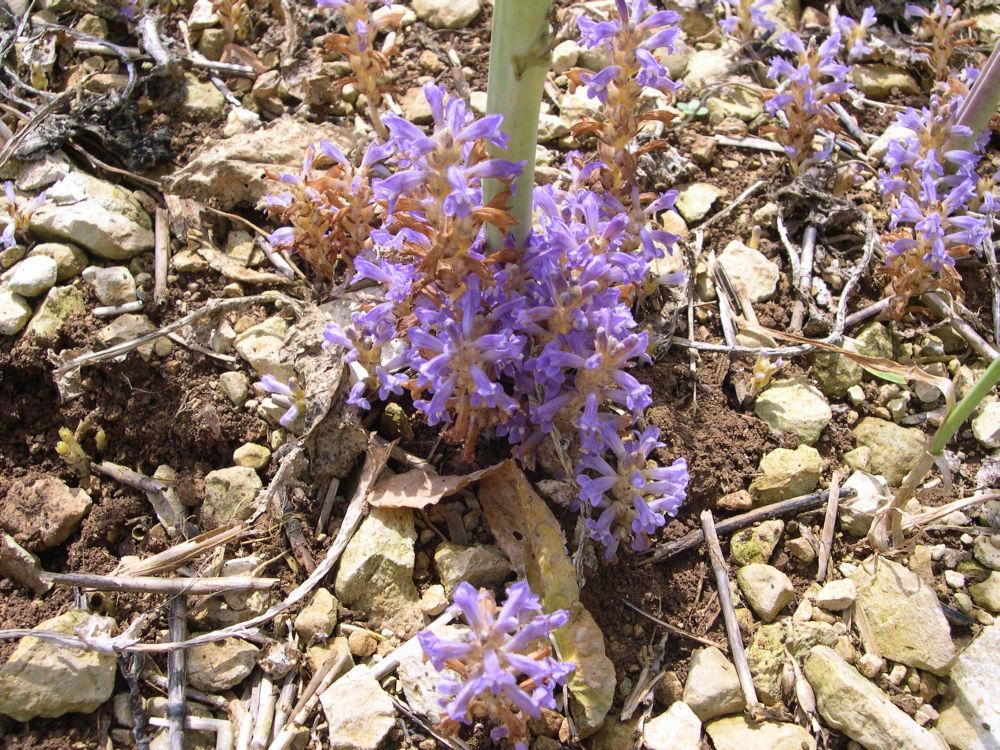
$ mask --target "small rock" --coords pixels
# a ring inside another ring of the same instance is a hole
[[[476,17],[480,12],[481,6],[480,0],[413,0],[412,6],[418,18],[433,28],[442,29],[458,29],[467,27]]]
[[[233,456],[234,465],[258,470],[267,465],[271,455],[271,451],[265,446],[254,443],[246,443],[235,450]]]
[[[206,530],[217,528],[236,520],[244,520],[252,514],[254,502],[263,485],[255,469],[239,466],[235,466],[212,471],[205,476],[205,498],[201,510],[202,527]]]
[[[842,490],[853,490],[855,494],[853,498],[846,500],[839,505],[838,511],[842,528],[848,533],[861,539],[866,536],[877,511],[889,501],[890,495],[886,479],[882,476],[870,474],[863,471],[855,471],[842,485]]]
[[[34,246],[28,254],[28,257],[44,256],[52,258],[56,263],[57,269],[57,281],[60,282],[69,280],[80,274],[87,265],[88,260],[86,254],[79,248],[73,245],[58,243],[42,243]]]
[[[541,144],[547,144],[569,135],[570,131],[570,126],[562,117],[548,113],[541,113],[539,117],[538,128],[538,142]]]
[[[793,601],[795,594],[794,587],[789,577],[773,566],[763,564],[752,564],[741,567],[737,572],[737,581],[740,589],[753,611],[766,622],[772,622],[777,614]]]
[[[307,662],[313,674],[329,661],[333,666],[342,661],[343,665],[339,670],[333,670],[334,679],[347,672],[354,666],[348,638],[338,636],[328,640],[323,644],[314,645],[307,648],[305,654]]]
[[[83,279],[91,285],[102,305],[111,306],[119,306],[136,300],[136,285],[133,277],[127,268],[122,266],[103,267],[90,266],[82,272]]]
[[[991,449],[1000,448],[1000,401],[993,399],[988,399],[977,416],[973,419],[971,424],[973,434],[976,440],[985,447]]]
[[[550,68],[554,74],[558,75],[576,66],[582,50],[579,44],[574,40],[566,40],[556,45],[553,50]]]
[[[574,91],[565,93],[559,101],[560,114],[566,123],[573,123],[587,119],[594,119],[602,110],[602,106],[599,101],[588,96],[586,92],[586,87],[581,86]]]
[[[57,264],[52,258],[42,255],[24,258],[3,275],[2,280],[5,287],[9,291],[27,298],[32,298],[36,297],[52,288],[57,280]]]
[[[421,610],[427,615],[432,617],[438,615],[446,609],[449,603],[444,587],[438,584],[433,584],[421,595],[420,604]]]
[[[220,388],[233,404],[237,406],[242,406],[247,400],[249,393],[249,380],[243,373],[235,371],[230,371],[222,374],[219,379]]]
[[[950,673],[950,685],[954,700],[953,704],[941,712],[935,728],[945,736],[951,746],[957,750],[994,750],[998,745],[998,728],[1000,724],[1000,703],[996,700],[997,676],[1000,671],[1000,622],[996,622],[982,630],[956,659]]]
[[[271,317],[241,333],[234,340],[234,346],[238,354],[260,375],[270,374],[282,382],[286,382],[295,374],[292,366],[285,359],[281,351],[287,324],[281,317]]]
[[[226,639],[195,646],[187,650],[187,677],[194,688],[209,693],[218,693],[234,687],[244,680],[253,670],[256,665],[259,648],[239,638],[226,638]]]
[[[733,536],[730,543],[730,556],[733,563],[738,566],[744,566],[756,563],[767,563],[776,547],[784,529],[784,522],[776,519],[763,522],[749,529],[742,530]]]
[[[816,604],[826,610],[839,612],[851,606],[857,598],[857,590],[854,581],[850,579],[838,579],[824,584],[816,596]]]
[[[396,724],[396,712],[391,698],[366,667],[358,666],[338,679],[320,695],[320,700],[327,719],[331,750],[376,750]]]
[[[226,122],[223,128],[223,137],[228,138],[238,135],[251,132],[261,127],[262,122],[259,114],[251,111],[245,107],[234,107],[227,115]]]
[[[668,671],[664,675],[656,684],[654,688],[654,698],[659,705],[669,707],[682,699],[683,686],[675,671]]]
[[[833,352],[819,352],[814,355],[812,372],[824,394],[833,398],[840,398],[851,395],[854,388],[860,390],[860,402],[864,402],[864,394],[859,385],[863,379],[864,370],[859,364],[844,355]],[[842,347],[851,351],[857,351],[857,344],[851,339],[845,337]],[[851,403],[855,403],[854,397]]]
[[[195,251],[189,250],[185,250],[179,252],[172,256],[171,261],[174,270],[179,273],[200,273],[208,270],[209,265],[205,258]]]
[[[995,535],[989,536],[984,534],[977,537],[974,542],[972,551],[975,558],[979,563],[988,568],[995,571],[1000,570],[1000,535]]]
[[[716,505],[720,510],[724,510],[736,512],[744,512],[750,510],[753,506],[753,496],[746,490],[740,490],[734,492],[728,493],[719,498]]]
[[[122,188],[74,170],[47,191],[48,201],[30,216],[30,229],[34,236],[47,240],[73,242],[95,255],[114,260],[123,260],[153,249],[152,220],[132,194]]]
[[[749,490],[755,498],[757,505],[764,505],[810,493],[817,487],[822,467],[822,462],[819,454],[812,446],[800,445],[794,450],[778,448],[765,455],[761,460],[758,470],[759,474],[751,484]]]
[[[715,750],[815,750],[816,746],[815,740],[806,729],[796,724],[773,721],[766,721],[751,723],[743,716],[734,716],[715,720],[706,725],[706,730],[712,740]]]
[[[675,208],[688,224],[703,219],[709,212],[716,201],[723,195],[723,191],[716,186],[705,182],[695,182],[680,189],[675,204]]]
[[[816,552],[812,544],[805,537],[799,537],[789,540],[786,544],[786,548],[791,556],[800,562],[806,565],[812,564],[816,559]]]
[[[869,679],[873,680],[885,670],[885,660],[875,654],[869,653],[865,653],[858,661],[857,666],[862,675]]]
[[[32,309],[24,298],[6,288],[0,288],[0,336],[13,336],[22,330],[31,317]]]
[[[853,431],[858,443],[867,447],[871,450],[870,467],[871,473],[883,475],[891,486],[898,486],[923,454],[927,443],[925,435],[917,428],[905,428],[888,421],[873,417],[866,417]]]
[[[711,96],[705,100],[705,106],[708,110],[710,124],[717,124],[728,118],[735,118],[750,123],[764,114],[764,100],[758,93],[743,86],[726,86],[721,89],[718,96]]]
[[[445,542],[438,546],[434,554],[434,562],[441,581],[448,593],[463,580],[476,587],[491,587],[499,585],[513,572],[505,555],[496,547],[489,545],[479,545],[468,547]]]
[[[115,656],[88,649],[82,650],[63,647],[51,641],[27,637],[21,640],[0,670],[0,712],[24,723],[36,717],[53,718],[69,713],[94,713],[112,696],[118,664]],[[83,632],[95,638],[112,636],[115,620],[78,610],[72,610],[39,623],[33,630],[65,633],[73,635]]]
[[[346,606],[366,612],[375,624],[395,630],[414,631],[423,626],[423,616],[419,606],[419,596],[413,581],[415,531],[412,511],[405,509],[373,508],[344,551],[336,578],[335,593]]]
[[[338,613],[338,602],[327,588],[318,588],[313,595],[310,603],[299,612],[294,621],[294,628],[297,635],[307,644],[320,640],[324,640],[330,636],[337,623]]]
[[[432,50],[424,49],[418,56],[418,63],[422,69],[432,74],[436,74],[442,72],[446,67],[439,57]]]
[[[988,578],[981,582],[970,586],[968,591],[976,605],[994,614],[1000,613],[1000,572],[993,571]]]
[[[0,528],[10,534],[17,543],[29,551],[35,553],[51,549],[68,539],[77,529],[92,505],[91,497],[81,488],[71,488],[55,477],[46,476],[36,479],[19,479],[11,480],[5,495],[0,501]]]
[[[202,82],[198,77],[191,73],[185,73],[183,85],[184,91],[184,99],[180,110],[189,117],[196,120],[214,120],[220,118],[225,111],[226,103],[225,98],[215,85],[208,81]]]
[[[723,715],[740,711],[746,706],[735,667],[720,650],[714,647],[707,647],[696,652],[691,659],[688,677],[683,692],[683,702],[688,705],[698,718],[704,721]]]
[[[774,295],[779,277],[778,266],[757,250],[749,247],[738,240],[732,240],[719,256],[718,260],[737,289],[745,293],[752,302],[759,302],[769,299]]]
[[[687,69],[683,83],[688,90],[696,90],[720,81],[727,77],[732,72],[734,65],[732,53],[723,49],[708,49],[694,51],[688,59]]]
[[[220,20],[216,12],[214,3],[210,0],[196,0],[189,15],[188,24],[191,31],[199,31],[210,28],[217,25]]]
[[[811,445],[817,441],[820,435],[832,418],[832,412],[828,402],[819,390],[803,378],[790,378],[776,381],[757,397],[754,407],[755,414],[766,422],[773,430],[795,434],[805,445]]]
[[[890,144],[897,141],[903,141],[912,136],[913,131],[902,125],[890,124],[882,134],[878,136],[868,149],[867,154],[872,163],[881,163],[888,151]]]
[[[431,107],[424,93],[423,88],[418,86],[409,88],[400,99],[400,105],[402,108],[404,117],[411,122],[418,125],[431,123],[433,118]]]
[[[868,324],[862,328],[854,339],[859,353],[869,356],[890,359],[895,359],[896,343],[892,332],[882,324],[877,322]]]
[[[35,339],[40,346],[51,346],[55,344],[63,325],[73,316],[86,314],[86,309],[82,293],[75,286],[64,286],[51,289],[35,313],[27,327],[27,334]]]
[[[892,95],[921,94],[919,85],[913,77],[905,71],[880,63],[854,64],[851,69],[851,78],[856,88],[869,97],[876,100],[885,100]]]
[[[157,329],[146,315],[127,313],[118,316],[109,324],[97,332],[96,339],[103,345],[107,347],[133,340]],[[148,359],[151,355],[156,342],[147,342],[137,347],[140,355]]]
[[[643,745],[650,750],[699,750],[701,746],[701,721],[688,705],[682,701],[675,701],[667,711],[647,721],[643,729]]]
[[[831,648],[820,645],[812,648],[804,661],[804,673],[815,693],[818,710],[826,722],[834,729],[842,732],[868,750],[946,750],[945,744],[935,735],[924,729],[891,702],[885,693],[866,679]]]
[[[878,651],[887,659],[938,674],[946,674],[955,654],[949,626],[935,592],[922,579],[905,567],[893,561],[881,557],[864,562],[852,576],[858,591],[857,604],[863,609]]]
[[[370,657],[376,652],[378,645],[377,640],[367,633],[360,630],[352,630],[347,639],[348,647],[352,656],[363,659]]]

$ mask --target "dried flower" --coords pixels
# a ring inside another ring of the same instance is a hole
[[[543,615],[540,601],[525,581],[518,581],[508,587],[506,601],[499,607],[492,593],[484,589],[477,590],[466,582],[460,583],[453,592],[453,611],[463,616],[471,630],[460,640],[444,640],[429,630],[421,631],[417,637],[425,655],[437,671],[444,673],[439,684],[440,702],[447,716],[441,727],[454,733],[460,724],[471,724],[473,717],[487,717],[497,724],[490,733],[494,742],[505,740],[519,750],[527,750],[529,737],[527,719],[540,717],[542,708],[556,709],[554,689],[565,682],[573,669],[573,664],[558,661],[550,656],[549,635],[569,621],[569,614],[564,609]]]

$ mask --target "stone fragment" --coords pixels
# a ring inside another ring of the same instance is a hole
[[[338,619],[338,601],[327,588],[318,588],[314,593],[309,604],[300,611],[294,621],[294,628],[299,637],[307,644],[320,640],[324,640],[331,635]]]
[[[574,91],[565,93],[560,100],[559,105],[560,113],[565,123],[573,123],[588,119],[592,119],[601,112],[601,106],[599,101],[588,96],[586,92],[586,87],[579,87]]]
[[[34,479],[17,479],[11,480],[6,493],[0,501],[0,528],[10,534],[16,542],[30,552],[36,553],[50,549],[62,543],[75,532],[92,505],[91,499],[87,492],[79,488],[71,488],[55,477],[45,476]]]
[[[780,432],[789,432],[797,436],[802,443],[810,446],[817,441],[820,435],[832,418],[832,412],[828,402],[819,390],[804,378],[790,378],[775,381],[757,397],[754,406],[755,414],[766,422],[774,430]]]
[[[988,568],[995,571],[1000,570],[1000,535],[984,535],[977,536],[973,544],[973,555],[979,563]]]
[[[851,606],[857,598],[857,590],[854,581],[850,579],[839,579],[825,583],[816,596],[816,604],[826,610],[839,612]]]
[[[844,355],[833,352],[818,352],[813,357],[812,373],[824,394],[832,398],[842,398],[851,394],[853,388],[858,387],[862,380],[864,371],[860,364]],[[851,338],[845,338],[841,345],[845,349],[857,352],[857,345]]]
[[[80,172],[72,172],[47,190],[47,202],[30,215],[30,229],[33,235],[45,240],[71,242],[98,256],[114,260],[123,260],[153,249],[152,220],[133,195],[124,189]]]
[[[734,65],[732,53],[724,49],[707,49],[694,51],[688,59],[687,70],[684,77],[684,86],[690,90],[697,90],[724,79],[732,72]]]
[[[222,374],[219,379],[220,388],[229,400],[236,406],[242,406],[247,400],[249,393],[249,380],[243,373],[235,371],[230,371]]]
[[[803,537],[798,537],[787,541],[786,548],[789,554],[801,563],[805,565],[809,565],[816,560],[816,551],[812,544],[809,540]]]
[[[893,95],[921,94],[919,85],[910,74],[901,69],[880,63],[869,64],[854,64],[851,68],[851,78],[856,88],[865,95],[876,100],[884,100]]]
[[[96,338],[105,348],[118,344],[134,340],[157,329],[145,314],[126,313],[116,317],[107,325],[96,333]],[[147,359],[151,356],[155,346],[155,340],[139,345],[138,351],[142,357]]]
[[[481,7],[480,0],[413,0],[412,6],[418,18],[433,28],[440,29],[458,29],[467,27],[476,17],[480,13]]]
[[[320,701],[327,718],[329,737],[329,747],[333,750],[376,750],[396,724],[396,714],[392,700],[367,668],[358,666],[332,683],[320,696]]]
[[[751,723],[743,716],[733,716],[718,719],[707,724],[706,730],[712,740],[715,750],[815,750],[816,746],[815,740],[806,729],[796,724],[773,721],[764,721],[757,723]]]
[[[949,627],[935,592],[918,576],[904,566],[882,557],[863,562],[851,576],[857,587],[857,603],[863,610],[878,650],[887,659],[941,675],[945,674],[956,654]]]
[[[41,579],[42,569],[40,561],[37,556],[29,552],[16,542],[10,534],[0,532],[0,578],[6,578],[38,595],[45,594],[53,585]]]
[[[721,188],[706,182],[696,182],[680,188],[675,204],[675,208],[688,224],[703,219],[709,212],[714,204],[724,193]]]
[[[408,89],[404,93],[400,98],[400,105],[402,108],[404,117],[411,122],[415,124],[427,124],[431,122],[433,118],[432,112],[429,101],[425,95],[422,87],[416,86]]]
[[[254,500],[263,486],[260,478],[254,469],[241,466],[234,466],[213,471],[205,476],[205,498],[201,510],[202,527],[209,531],[234,521],[243,520],[249,517],[253,511]]]
[[[890,494],[887,481],[884,477],[867,473],[863,471],[856,471],[842,484],[842,490],[850,490],[855,493],[854,497],[843,501],[838,508],[841,526],[845,531],[853,536],[861,538],[866,536],[877,511],[890,500]]]
[[[728,511],[739,512],[744,512],[750,510],[753,506],[753,496],[746,490],[740,490],[729,493],[720,497],[716,504],[719,509]]]
[[[270,449],[265,446],[255,443],[247,443],[242,445],[234,451],[233,457],[234,465],[258,470],[264,468],[267,464],[271,455]]]
[[[119,306],[136,300],[136,283],[128,268],[121,266],[101,267],[91,266],[83,270],[82,277],[93,289],[101,304],[107,306]]]
[[[476,587],[494,587],[503,582],[512,572],[510,564],[506,557],[497,547],[490,545],[479,545],[467,547],[446,542],[438,546],[434,554],[434,563],[442,583],[449,594],[460,582],[465,581]]]
[[[919,428],[905,428],[888,421],[874,417],[866,417],[853,431],[858,443],[869,448],[871,452],[869,464],[871,473],[883,475],[891,486],[898,486],[916,463],[926,448],[927,438]]]
[[[819,713],[830,727],[845,734],[867,750],[946,750],[946,745],[938,736],[924,729],[891,702],[885,693],[869,681],[832,649],[826,646],[816,646],[809,651],[804,663],[804,673],[815,693]]]
[[[183,82],[184,97],[181,107],[181,112],[192,120],[215,120],[221,117],[225,111],[226,101],[221,91],[210,81],[202,81],[193,73],[185,72]]]
[[[71,317],[85,314],[86,309],[82,293],[76,287],[70,286],[52,288],[35,312],[27,327],[27,335],[33,337],[40,346],[51,346],[55,344],[62,328]]]
[[[766,622],[771,622],[795,597],[794,587],[789,577],[773,566],[762,564],[751,564],[741,567],[737,572],[737,580],[740,590],[755,613]]]
[[[997,700],[997,676],[1000,672],[1000,622],[996,622],[982,630],[956,659],[950,673],[950,685],[953,696],[953,704],[942,711],[936,727],[956,750],[996,750],[1000,745],[1000,704]]]
[[[424,614],[432,617],[438,615],[446,609],[449,603],[444,587],[439,584],[435,584],[428,587],[421,596],[420,603],[420,607]]]
[[[751,528],[742,530],[733,535],[730,544],[730,558],[735,565],[743,566],[755,563],[767,563],[776,547],[784,529],[784,522],[778,519],[774,519],[762,522]]]
[[[977,441],[985,447],[991,449],[1000,448],[1000,401],[994,398],[985,401],[980,411],[973,419],[971,423],[973,435]]]
[[[256,665],[259,649],[241,638],[226,638],[226,639],[198,645],[188,649],[186,663],[188,680],[194,688],[209,693],[218,693],[234,687],[244,680],[253,670]]]
[[[565,40],[554,47],[550,67],[553,73],[560,74],[576,66],[581,52],[581,46],[574,40]]]
[[[32,310],[30,306],[22,296],[13,292],[6,288],[0,288],[0,336],[13,336],[20,332],[31,318]]]
[[[53,259],[57,266],[57,281],[60,282],[69,280],[80,274],[87,265],[88,260],[84,251],[74,245],[54,242],[50,243],[41,243],[36,245],[28,252],[27,257],[45,256]]]
[[[650,750],[701,750],[701,721],[688,705],[682,701],[675,701],[667,711],[647,721],[643,729],[643,745]]]
[[[688,677],[683,692],[683,700],[703,722],[719,716],[740,711],[746,706],[735,667],[720,650],[714,647],[707,647],[696,652],[691,659]]]
[[[985,609],[992,614],[996,614],[1000,613],[1000,572],[992,571],[988,578],[978,583],[969,586],[968,591],[976,605]]]
[[[768,453],[761,460],[758,470],[758,475],[751,484],[749,490],[754,497],[757,505],[764,505],[810,493],[817,487],[822,468],[822,461],[818,452],[810,446],[800,445],[794,450],[779,448]]]
[[[238,334],[234,341],[234,346],[238,354],[260,375],[270,375],[285,383],[295,374],[293,366],[286,360],[281,351],[287,326],[286,322],[281,317],[271,317]]]
[[[57,264],[52,258],[42,255],[38,255],[31,257],[27,257],[16,264],[0,278],[0,282],[9,291],[27,298],[34,298],[46,292],[55,285],[57,278]]]
[[[759,302],[769,299],[774,295],[779,277],[779,270],[776,264],[758,250],[749,247],[738,240],[731,240],[719,256],[718,260],[737,289],[748,296],[751,302]]]
[[[345,605],[366,612],[373,624],[409,633],[423,626],[423,616],[419,606],[419,596],[413,581],[415,531],[412,511],[405,509],[373,508],[344,551],[336,577],[335,590],[337,596]]]

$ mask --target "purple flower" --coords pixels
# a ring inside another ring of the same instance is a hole
[[[621,539],[631,533],[633,550],[640,551],[648,548],[648,537],[664,525],[668,516],[675,516],[685,497],[689,478],[685,459],[677,459],[670,467],[658,467],[646,458],[652,450],[664,446],[658,439],[659,431],[654,427],[648,427],[643,431],[622,439],[617,431],[604,428],[598,432],[604,443],[601,450],[583,454],[577,465],[577,481],[580,487],[580,499],[600,511],[597,520],[588,520],[588,530],[593,538],[604,545],[606,559],[614,559]],[[606,451],[612,455],[606,458]]]
[[[268,374],[262,377],[259,384],[263,390],[271,395],[274,402],[280,407],[287,409],[279,420],[279,424],[287,429],[291,429],[301,413],[306,409],[306,396],[304,391],[299,385],[294,377],[290,378],[287,384],[283,383],[272,375]]]
[[[499,725],[490,735],[494,741],[504,738],[514,743],[516,748],[527,748],[528,736],[527,719],[540,717],[542,708],[556,709],[555,688],[566,682],[575,666],[550,657],[549,635],[569,621],[569,613],[563,609],[544,615],[538,598],[523,580],[508,586],[506,601],[499,607],[492,593],[463,581],[454,588],[452,610],[463,616],[470,631],[457,640],[445,640],[429,630],[422,631],[416,636],[426,657],[437,671],[444,673],[439,683],[440,702],[450,721],[460,724],[471,724],[473,716],[487,715]]]

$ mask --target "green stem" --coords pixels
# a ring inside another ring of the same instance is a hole
[[[495,0],[492,30],[487,95],[487,110],[489,114],[503,114],[502,128],[509,140],[507,150],[490,146],[492,157],[525,162],[523,171],[514,184],[514,193],[509,205],[510,212],[517,223],[511,231],[517,244],[521,245],[531,226],[535,155],[542,91],[550,60],[551,37],[547,20],[552,0]],[[496,180],[487,180],[484,186],[484,197],[487,202],[505,187]],[[501,249],[504,239],[499,231],[490,226],[489,239],[492,249]]]
[[[930,444],[929,452],[937,457],[942,452],[950,440],[971,415],[977,406],[989,395],[1000,380],[1000,357],[994,360],[947,417],[936,432]]]

